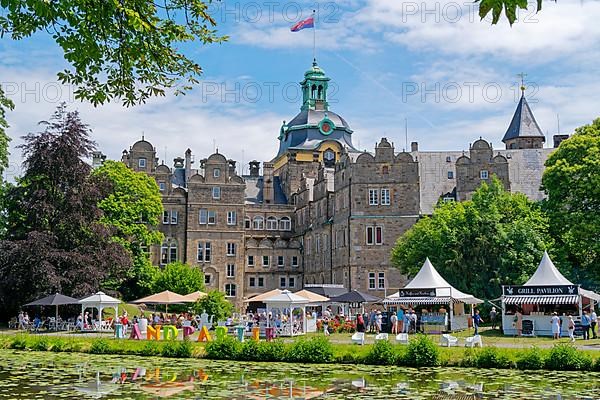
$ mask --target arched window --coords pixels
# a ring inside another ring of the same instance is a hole
[[[316,85],[312,85],[311,90],[311,98],[314,99],[317,91],[317,89]]]
[[[323,87],[324,86],[320,85],[318,87],[318,99],[322,100],[323,98]]]
[[[286,231],[290,231],[291,229],[291,219],[288,217],[282,217],[280,220],[280,230]]]
[[[178,261],[177,260],[178,249],[177,246],[177,242],[173,241],[168,241],[162,245],[161,248],[160,265],[164,265]]]
[[[264,228],[264,218],[261,216],[255,216],[253,222],[253,229],[256,230],[263,230]]]
[[[276,218],[271,216],[272,217],[268,217],[266,221],[266,229],[269,230],[277,230],[278,226],[278,222]]]
[[[236,295],[236,285],[234,284],[225,284],[225,293],[226,297],[235,297]]]

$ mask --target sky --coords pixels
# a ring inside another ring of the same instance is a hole
[[[157,148],[157,157],[169,165],[189,147],[198,160],[218,151],[245,168],[249,160],[269,161],[277,153],[280,126],[298,113],[301,101],[298,85],[313,59],[313,30],[290,32],[290,27],[316,10],[316,58],[331,80],[329,95],[330,108],[345,118],[354,131],[353,142],[360,149],[372,150],[380,137],[387,137],[399,152],[410,142],[418,141],[420,150],[468,150],[470,142],[482,137],[502,149],[501,140],[509,124],[520,95],[518,73],[526,73],[526,96],[550,147],[555,133],[572,133],[576,127],[590,123],[599,114],[597,95],[600,91],[600,2],[585,0],[544,1],[542,11],[536,13],[532,2],[512,28],[504,18],[496,26],[478,17],[477,5],[469,1],[340,0],[335,2],[313,1],[223,1],[210,5],[219,32],[230,37],[227,43],[205,46],[199,43],[184,46],[183,51],[201,65],[204,71],[200,84],[186,95],[152,99],[145,104],[127,108],[116,102],[97,107],[74,100],[72,88],[57,83],[56,72],[68,67],[58,46],[43,33],[21,41],[0,39],[0,83],[17,107],[7,115],[11,128],[11,166],[6,173],[8,178],[19,174],[21,163],[20,136],[40,130],[36,122],[49,118],[54,108],[63,100],[80,112],[83,120],[90,126],[99,149],[111,159],[119,159],[122,152],[143,136]]]

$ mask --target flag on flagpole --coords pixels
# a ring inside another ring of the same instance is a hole
[[[304,20],[300,21],[289,29],[293,32],[297,32],[303,29],[310,28],[314,28],[314,16],[312,16]]]

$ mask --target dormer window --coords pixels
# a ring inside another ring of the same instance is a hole
[[[480,179],[485,180],[487,180],[489,178],[489,174],[487,170],[481,170],[480,173]]]
[[[141,168],[146,168],[146,162],[147,162],[146,158],[140,158],[138,161],[138,167]]]
[[[219,178],[220,176],[221,170],[219,168],[215,168],[213,171],[213,177],[215,178]]]

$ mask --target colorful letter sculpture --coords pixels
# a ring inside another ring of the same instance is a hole
[[[244,342],[244,338],[245,328],[244,326],[236,326],[235,328],[236,330],[237,338],[239,342]]]
[[[215,329],[215,334],[217,339],[219,340],[223,340],[226,335],[227,331],[227,328],[223,326],[217,326]]]
[[[193,326],[187,325],[189,326],[184,326],[182,327],[183,331],[183,335],[184,339],[190,336],[195,332],[195,328]]]
[[[253,340],[258,342],[260,337],[260,327],[256,326],[255,325],[252,329],[252,338]]]
[[[168,325],[163,327],[163,332],[164,340],[176,340],[178,336],[178,331],[176,327],[171,325]]]
[[[141,339],[141,335],[140,330],[137,324],[133,324],[131,331],[130,338],[130,339],[134,339],[137,340]]]
[[[147,328],[147,340],[160,340],[161,325],[157,325],[153,327],[149,325]]]
[[[208,342],[212,341],[212,337],[210,335],[207,327],[206,326],[202,326],[202,328],[200,331],[197,341],[200,342]]]

